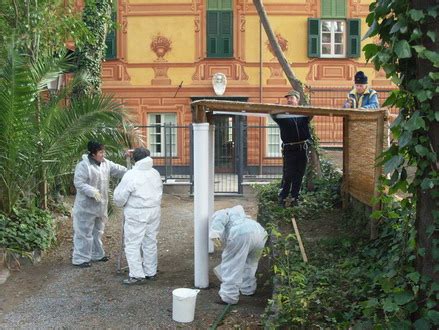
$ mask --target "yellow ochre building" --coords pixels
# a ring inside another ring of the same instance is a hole
[[[251,0],[114,0],[114,16],[120,27],[107,37],[107,58],[102,71],[104,92],[113,94],[131,109],[137,117],[137,124],[147,126],[169,123],[179,126],[188,126],[192,121],[190,102],[202,98],[270,103],[283,103],[285,93],[291,88],[268,45],[266,34],[260,26],[259,17]],[[368,13],[369,0],[265,0],[263,3],[273,30],[294,72],[303,83],[309,87],[311,105],[341,106],[351,88],[354,74],[361,69],[369,76],[369,84],[379,92],[381,103],[391,87],[389,82],[381,72],[375,72],[371,64],[366,64],[361,48],[372,40],[360,41],[368,28],[365,19]],[[173,164],[187,165],[190,154],[190,134],[185,130],[178,130],[167,136],[164,127],[145,129],[148,146],[157,158],[164,157],[164,143],[171,143]],[[249,129],[239,143],[244,145],[246,165],[268,162],[280,156],[280,140],[277,134],[253,132]],[[342,125],[339,119],[318,117],[313,120],[322,144],[337,145],[342,141]],[[243,121],[247,125],[263,126],[270,124],[269,118],[226,116],[215,117],[216,125],[236,125]],[[233,130],[217,138],[217,148],[234,157],[236,145],[235,131]],[[212,85],[212,77],[218,73],[224,74],[227,80],[224,95],[216,95]]]

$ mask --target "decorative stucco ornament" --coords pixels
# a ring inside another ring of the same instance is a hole
[[[217,96],[222,96],[225,92],[226,87],[227,83],[227,79],[225,75],[222,73],[215,73],[212,78],[212,83],[214,91]]]

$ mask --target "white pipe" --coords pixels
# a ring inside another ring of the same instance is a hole
[[[196,288],[206,288],[209,286],[208,270],[208,250],[209,246],[208,242],[209,206],[209,185],[205,183],[209,176],[209,123],[201,123],[199,124],[193,124],[194,148],[194,238],[194,283]]]
[[[209,131],[209,158],[208,162],[209,170],[209,176],[207,182],[209,191],[208,192],[209,204],[208,202],[209,227],[210,229],[211,218],[214,212],[214,182],[215,148],[215,126],[210,124]],[[209,253],[214,253],[214,242],[209,239]]]

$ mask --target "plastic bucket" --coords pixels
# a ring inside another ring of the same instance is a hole
[[[173,296],[173,302],[172,317],[174,321],[181,322],[192,322],[194,319],[196,300],[197,295],[200,290],[194,289],[183,288],[179,288],[172,291]]]

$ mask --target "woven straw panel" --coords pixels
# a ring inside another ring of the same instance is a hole
[[[377,125],[376,121],[356,119],[351,118],[349,122],[349,140],[348,144],[349,160],[348,178],[349,182],[349,193],[357,199],[366,204],[371,206],[371,200],[374,194],[375,178],[376,143],[377,135]]]

